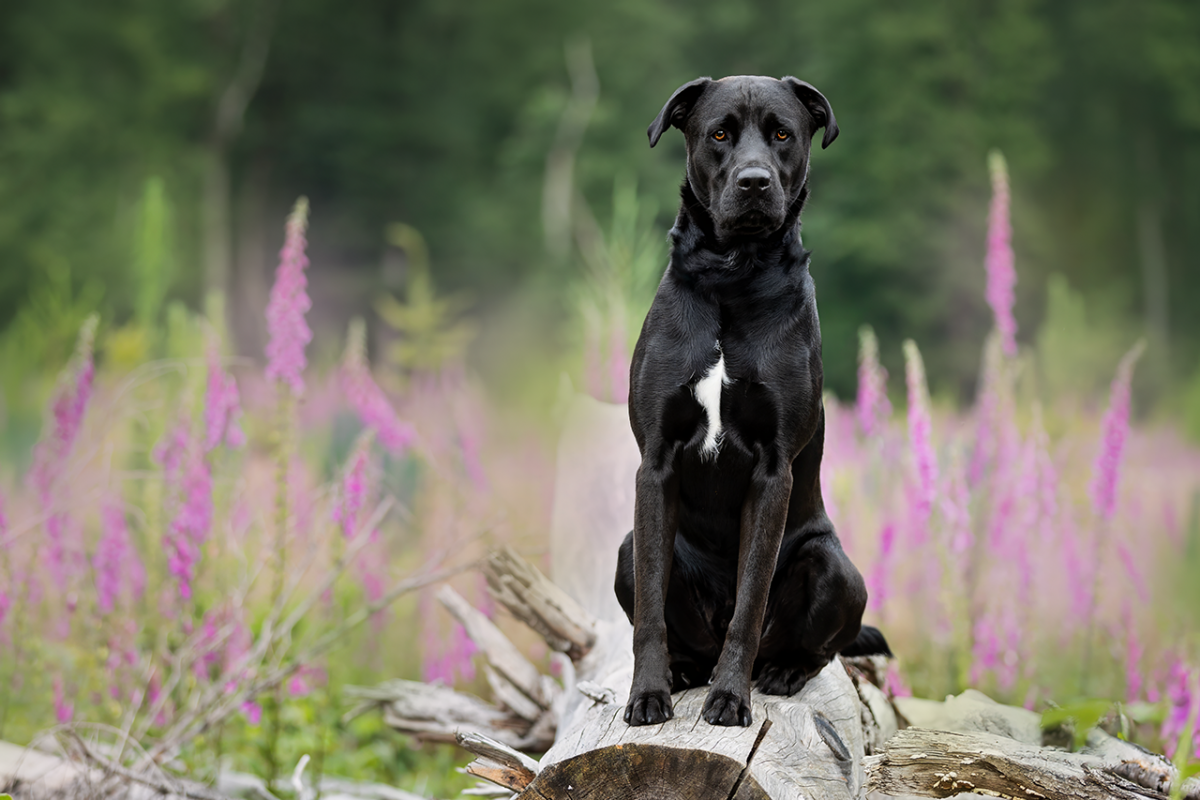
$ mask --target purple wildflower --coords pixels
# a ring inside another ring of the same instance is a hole
[[[179,580],[179,592],[183,600],[190,600],[192,592],[191,585],[201,548],[211,528],[213,511],[211,471],[200,443],[187,427],[177,427],[169,436],[166,443],[157,447],[155,453],[164,467],[168,483],[178,483],[176,490],[176,510],[164,541],[168,559],[168,572]]]
[[[949,550],[953,558],[958,562],[956,570],[960,572],[965,568],[965,560],[970,550],[974,537],[971,521],[969,493],[963,455],[959,452],[951,461],[944,494],[941,499],[940,508],[942,517],[945,521]]]
[[[900,672],[897,662],[893,659],[889,659],[885,676],[883,689],[885,693],[889,698],[900,697],[911,697],[912,693],[911,689],[907,684]]]
[[[222,366],[216,337],[211,335],[207,350],[208,373],[204,412],[205,422],[205,452],[212,451],[223,441],[230,447],[240,447],[245,441],[238,419],[241,415],[240,398],[236,381]]]
[[[93,347],[98,318],[93,314],[84,323],[80,331],[75,351],[69,364],[60,375],[50,406],[50,417],[43,429],[43,435],[34,449],[30,480],[47,517],[46,528],[50,546],[49,559],[52,574],[61,582],[65,578],[64,569],[65,553],[64,540],[69,529],[66,514],[55,510],[57,489],[71,451],[82,425],[82,420],[92,391],[94,376]]]
[[[932,443],[932,429],[928,393],[923,362],[916,344],[911,340],[906,340],[903,345],[906,364],[906,377],[908,393],[908,426],[917,480],[915,497],[912,502],[913,518],[913,535],[919,542],[924,540],[933,508],[938,480],[938,466]]]
[[[1055,530],[1054,526],[1058,516],[1059,474],[1050,453],[1049,438],[1045,428],[1040,405],[1035,405],[1031,435],[1035,451],[1035,460],[1037,473],[1038,499],[1041,523],[1041,532],[1045,542],[1053,541]]]
[[[874,568],[867,579],[869,603],[870,607],[873,611],[880,611],[889,594],[888,587],[889,568],[895,540],[895,525],[888,523],[883,528],[880,535],[879,556]]]
[[[871,326],[862,326],[859,331],[860,341],[856,414],[863,435],[870,437],[882,432],[892,412],[892,408],[886,390],[887,370],[880,365],[878,354],[878,343]]]
[[[1167,754],[1173,758],[1185,732],[1191,726],[1193,736],[1192,741],[1196,756],[1200,758],[1200,669],[1189,669],[1181,659],[1177,659],[1171,667],[1168,677],[1166,692],[1168,704],[1167,714],[1163,722],[1160,735],[1166,746]]]
[[[139,597],[145,592],[146,575],[140,558],[130,539],[125,515],[118,498],[108,498],[101,509],[102,533],[93,561],[100,613],[108,614],[113,610],[115,602],[123,587],[129,587],[132,596]]]
[[[269,341],[266,347],[267,365],[265,374],[268,379],[278,379],[288,384],[296,397],[302,395],[304,390],[302,374],[306,366],[305,349],[313,335],[304,317],[312,304],[306,292],[307,283],[305,269],[309,263],[305,253],[308,200],[302,196],[297,201],[287,223],[285,240],[266,312]]]
[[[358,439],[346,463],[333,512],[333,520],[341,526],[344,536],[350,538],[355,534],[358,516],[369,490],[368,471],[371,444],[373,439],[373,432],[367,429]]]
[[[346,395],[364,425],[372,429],[378,434],[380,442],[394,455],[402,455],[416,440],[416,433],[412,426],[400,420],[386,395],[373,378],[365,355],[365,331],[361,321],[356,320],[350,327],[347,344],[342,366],[342,374]]]
[[[1017,347],[1015,338],[1017,327],[1013,314],[1014,290],[1017,279],[1011,242],[1011,228],[1009,216],[1009,182],[1006,162],[1000,151],[992,151],[988,158],[993,192],[989,214],[987,241],[986,269],[987,277],[986,298],[994,313],[996,326],[1000,334],[1004,353],[1010,357],[1017,355]]]
[[[256,726],[260,724],[262,715],[262,709],[260,705],[252,701],[248,700],[241,705],[241,710],[244,717],[251,726]]]
[[[1112,384],[1109,405],[1103,418],[1101,447],[1093,466],[1093,476],[1089,489],[1094,509],[1102,520],[1107,521],[1111,519],[1115,511],[1120,464],[1129,427],[1131,399],[1131,383],[1133,369],[1145,346],[1144,341],[1139,341],[1121,360]]]
[[[61,676],[56,676],[53,682],[54,702],[56,721],[60,724],[66,724],[72,721],[74,713],[73,703],[66,700],[64,694],[63,681]]]

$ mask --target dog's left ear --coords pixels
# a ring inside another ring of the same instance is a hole
[[[651,148],[655,146],[668,126],[674,125],[682,130],[685,121],[692,108],[708,86],[712,81],[710,77],[701,77],[685,84],[677,89],[672,95],[647,130]]]
[[[789,75],[781,80],[790,87],[800,101],[814,118],[816,122],[814,129],[824,127],[825,131],[822,143],[822,148],[827,148],[837,137],[839,130],[830,104],[823,94],[810,84]]]

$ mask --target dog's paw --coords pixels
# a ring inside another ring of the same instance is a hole
[[[747,727],[753,721],[748,697],[735,692],[714,687],[709,692],[701,715],[709,724],[724,726],[738,726]]]
[[[794,667],[785,667],[774,665],[767,665],[761,671],[755,683],[756,688],[764,694],[773,695],[790,696],[799,692],[807,683],[808,675],[806,670]]]
[[[625,710],[624,717],[625,722],[631,726],[637,726],[663,723],[673,718],[674,714],[669,691],[653,691],[633,692]]]

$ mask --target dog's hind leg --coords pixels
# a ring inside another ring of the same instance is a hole
[[[805,539],[799,537],[784,546],[774,581],[756,672],[756,687],[765,694],[791,695],[797,692],[838,653],[861,644],[868,649],[885,642],[877,629],[869,628],[879,636],[862,635],[861,619],[866,603],[866,589],[861,575],[844,553],[831,528],[826,532]]]

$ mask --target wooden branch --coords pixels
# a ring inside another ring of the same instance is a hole
[[[510,547],[505,546],[491,554],[483,566],[491,594],[517,618],[542,636],[552,649],[565,653],[574,661],[580,660],[595,644],[595,620],[574,600]]]
[[[454,743],[460,730],[483,732],[510,747],[523,746],[523,733],[530,727],[528,722],[474,697],[441,685],[401,680],[393,680],[374,687],[346,687],[346,696],[361,700],[366,705],[380,708],[387,724],[400,731],[426,740]]]
[[[457,737],[457,744],[475,755],[477,759],[466,766],[465,772],[516,792],[524,790],[534,779],[540,770],[538,762],[518,751],[490,738],[477,733],[460,733]]]
[[[1126,800],[1167,799],[1167,792],[1145,787],[1121,775],[1112,763],[1098,756],[1086,753],[1073,753],[1027,744],[995,734],[929,730],[911,728],[897,734],[887,743],[884,754],[865,758],[867,789],[889,795],[913,795],[921,797],[943,798],[965,793],[975,793],[1015,800],[1068,800]],[[1187,798],[1200,797],[1200,788],[1190,781],[1185,787]]]
[[[442,587],[437,594],[437,599],[463,626],[467,634],[483,653],[489,664],[497,674],[496,678],[502,679],[542,710],[550,709],[557,689],[546,685],[540,672],[521,653],[486,615],[472,607],[464,598],[447,585]],[[498,694],[511,696],[511,691],[504,687]],[[541,714],[534,711],[531,721]],[[513,707],[514,711],[520,712],[519,708]]]

